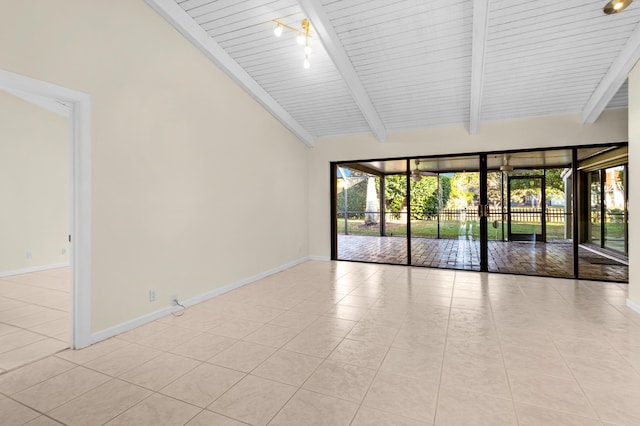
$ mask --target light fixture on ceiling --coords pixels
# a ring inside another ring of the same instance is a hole
[[[614,14],[620,12],[625,9],[631,4],[633,0],[610,0],[605,6],[603,10],[605,14]]]
[[[500,167],[500,171],[504,173],[506,173],[514,171],[514,166],[508,164],[509,162],[509,157],[506,155],[504,155],[503,159],[503,163]]]
[[[277,19],[273,19],[272,22],[276,23],[276,28],[274,29],[274,33],[276,37],[280,37],[282,34],[284,29],[287,29],[293,32],[297,33],[296,41],[298,45],[304,46],[304,54],[303,69],[309,69],[311,64],[310,65],[309,57],[312,51],[309,45],[309,39],[313,37],[310,34],[310,25],[309,21],[305,18],[301,21],[302,30],[293,27],[283,23],[278,19],[283,19],[281,18]]]
[[[411,172],[411,177],[414,183],[415,182],[419,182],[423,176],[438,176],[438,173],[430,171],[420,170],[420,166],[421,160],[419,159],[414,159],[415,167]]]

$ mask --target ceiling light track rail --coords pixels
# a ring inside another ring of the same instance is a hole
[[[284,17],[277,19],[272,19],[271,22],[273,22],[280,26],[298,34],[299,35],[303,36],[307,36],[307,33],[309,30],[309,23],[307,19],[303,19],[303,30],[301,30],[292,26],[286,24],[279,20],[279,19],[283,19]],[[312,38],[312,37],[311,33],[307,37]],[[306,29],[304,26],[305,20],[306,22]],[[277,30],[277,26],[274,32]],[[278,36],[277,34],[276,32],[276,36]]]

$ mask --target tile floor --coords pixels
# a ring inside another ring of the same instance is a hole
[[[26,364],[69,347],[70,337],[70,268],[57,268],[38,272],[4,277],[0,277],[0,373]]]
[[[270,425],[390,426],[446,425],[558,425],[640,425],[640,315],[625,308],[627,286],[617,284],[340,262],[308,262],[190,308],[180,317],[169,316],[79,351],[65,351],[0,375],[0,422],[4,425]]]
[[[557,241],[546,243],[516,242],[488,241],[488,271],[504,273],[568,278],[573,276],[573,246],[571,242]],[[455,239],[411,237],[411,261],[414,266],[471,270],[480,271],[480,242],[466,237]],[[376,262],[407,265],[407,237],[388,237],[353,235],[338,235],[338,259],[371,262]],[[628,282],[628,266],[621,264],[594,264],[584,259],[593,258],[606,259],[580,246],[578,259],[580,277],[584,279],[608,280]]]

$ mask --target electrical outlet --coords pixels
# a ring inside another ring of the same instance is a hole
[[[26,259],[32,259],[32,253],[31,251],[27,251],[26,254]]]
[[[149,301],[152,302],[156,301],[157,299],[157,289],[153,288],[149,290]]]
[[[66,248],[62,248],[61,250],[61,254],[64,255],[68,252],[67,251]]]

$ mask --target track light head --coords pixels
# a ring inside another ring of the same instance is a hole
[[[284,29],[286,29],[297,34],[296,40],[297,44],[304,46],[304,58],[303,65],[304,69],[310,69],[310,64],[309,57],[311,54],[312,50],[309,44],[309,39],[313,37],[310,33],[310,23],[305,17],[301,23],[302,30],[291,26],[281,21],[282,17],[278,19],[272,19],[271,21],[276,24],[276,28],[274,30],[274,35],[278,37],[282,36]],[[288,15],[283,18],[291,16],[292,15]]]
[[[621,12],[625,9],[631,4],[633,0],[610,0],[605,6],[603,10],[604,14],[613,14]]]

